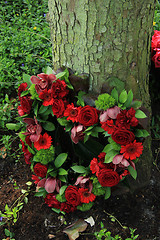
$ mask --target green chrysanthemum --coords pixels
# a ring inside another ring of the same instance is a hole
[[[40,162],[40,163],[45,165],[54,160],[55,150],[56,149],[52,146],[48,149],[42,149],[37,152],[33,159],[35,162]]]
[[[101,186],[97,178],[94,178],[93,181],[93,186],[92,193],[96,195],[97,196],[104,195],[105,194],[105,190],[104,187]]]
[[[98,98],[95,102],[96,108],[100,110],[107,110],[109,108],[113,107],[115,104],[116,100],[110,95],[106,93],[99,95]]]

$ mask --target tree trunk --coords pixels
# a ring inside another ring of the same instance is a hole
[[[144,106],[151,112],[149,90],[148,91],[149,83],[150,47],[154,10],[155,4],[155,0],[129,0],[119,0],[115,1],[109,0],[49,0],[49,13],[50,19],[51,37],[53,44],[53,65],[55,70],[61,66],[66,66],[80,73],[88,73],[90,76],[90,90],[99,93],[106,91],[107,92],[110,87],[117,86],[120,90],[124,88],[128,90],[132,89],[134,93],[134,97],[142,100]],[[151,139],[149,138],[145,141],[143,155],[140,161],[138,175],[137,184],[133,183],[133,187],[142,186],[146,184],[150,177],[150,173],[152,162],[151,143]]]

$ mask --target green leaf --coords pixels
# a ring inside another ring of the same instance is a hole
[[[8,237],[10,237],[10,231],[9,230],[5,228],[4,232],[5,230],[5,235]]]
[[[60,154],[59,154],[55,160],[55,162],[54,163],[56,168],[57,168],[61,167],[66,160],[68,155],[67,153],[62,153]]]
[[[26,90],[22,92],[20,96],[22,97],[28,95],[30,92],[27,90]]]
[[[51,67],[47,66],[45,70],[45,73],[49,75],[49,74],[53,74],[53,71]]]
[[[127,100],[127,94],[126,90],[124,90],[120,93],[119,100],[120,103],[125,103]]]
[[[88,203],[84,203],[80,206],[81,205],[77,206],[77,208],[78,210],[83,211],[87,211],[91,209],[91,208],[94,204],[94,202],[90,202]]]
[[[20,139],[24,142],[25,142],[25,138],[27,137],[23,134],[25,132],[19,132],[18,135]]]
[[[79,91],[78,94],[79,95],[75,97],[79,100],[77,100],[77,105],[79,105],[83,107],[85,106],[84,100],[83,97],[86,93],[82,91]]]
[[[133,178],[136,180],[137,176],[137,171],[130,165],[129,167],[128,165],[128,170]]]
[[[130,107],[131,104],[133,100],[133,94],[132,90],[129,90],[126,102],[125,101],[124,105],[126,108]]]
[[[48,110],[48,106],[41,105],[40,110],[39,108],[38,114],[42,114],[46,111]]]
[[[118,93],[116,89],[114,88],[111,93],[111,95],[116,101],[118,104]]]
[[[34,155],[35,153],[35,151],[28,145],[27,144],[28,151]]]
[[[67,119],[64,117],[62,118],[57,118],[58,123],[62,126],[66,126],[68,123]]]
[[[111,195],[111,188],[110,187],[106,187],[105,190],[105,200],[109,198]]]
[[[61,195],[64,193],[67,187],[66,185],[65,185],[61,187],[59,193]]]
[[[108,153],[109,151],[113,149],[113,145],[111,144],[107,144],[104,148],[102,152]]]
[[[60,167],[58,174],[61,175],[67,175],[68,173],[65,169],[61,168]]]
[[[135,114],[135,117],[138,118],[146,118],[147,117],[145,113],[142,111],[138,109]]]
[[[59,79],[65,76],[66,74],[67,73],[63,71],[63,72],[58,73],[56,76],[57,79]]]
[[[143,130],[143,136],[144,138],[149,136],[150,135],[148,131],[144,129]]]
[[[125,87],[125,83],[121,80],[113,76],[111,77],[106,80],[108,83],[110,87],[113,87],[117,88],[117,89],[120,93]]]
[[[113,149],[111,150],[106,154],[104,163],[108,163],[112,162],[113,159],[119,152]]]
[[[66,202],[66,199],[64,195],[57,194],[56,197],[56,199],[60,202]]]
[[[132,108],[137,109],[141,107],[142,103],[141,101],[133,101],[130,106],[130,107],[134,107]]]
[[[135,129],[135,132],[134,133],[136,137],[143,137],[143,131],[140,129]]]
[[[46,122],[42,124],[42,127],[47,131],[54,131],[55,130],[55,126],[52,122],[46,121]]]
[[[38,103],[37,101],[34,107],[34,113],[37,118],[38,110]]]
[[[31,76],[27,74],[23,73],[23,82],[26,82],[28,85],[29,88],[32,84],[31,79],[30,81]]]
[[[86,168],[82,166],[74,165],[76,166],[71,167],[73,171],[74,171],[78,173],[86,173]]]
[[[13,123],[7,123],[6,126],[9,130],[15,130],[16,131],[20,129],[21,126],[18,122],[17,124]]]
[[[52,210],[58,214],[61,213],[65,215],[65,212],[64,212],[59,209],[55,208],[51,208]]]
[[[65,176],[59,175],[58,177],[60,181],[61,179],[61,181],[66,183],[67,181]]]

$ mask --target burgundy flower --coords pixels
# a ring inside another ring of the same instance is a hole
[[[68,213],[72,212],[76,210],[76,207],[67,202],[62,202],[60,208],[61,211]]]
[[[47,172],[47,166],[40,163],[36,163],[38,164],[35,164],[34,168],[33,168],[36,175],[42,178],[44,178],[46,176]]]
[[[58,178],[58,181],[57,179],[53,177],[49,177],[45,182],[44,189],[45,187],[45,189],[48,193],[52,193],[56,190],[58,193],[59,191],[61,186],[61,182]]]
[[[65,97],[69,92],[69,89],[68,91],[67,86],[64,80],[61,80],[57,79],[57,80],[53,82],[52,87],[53,97],[56,98],[61,99]]]
[[[39,77],[33,76],[31,76],[31,81],[34,85],[35,83],[35,88],[38,94],[40,94],[40,92],[46,89],[48,89],[46,90],[50,89],[53,82],[54,81],[56,80],[56,76],[53,74],[48,74],[50,75],[42,73],[37,75]]]
[[[41,132],[42,132],[42,128],[41,125],[39,125],[37,120],[35,116],[34,119],[28,118],[24,118],[23,120],[26,124],[27,122],[27,128],[26,126],[27,132],[23,133],[23,134],[27,136],[29,135],[31,141],[33,142],[37,142],[39,140]]]
[[[121,111],[117,116],[116,124],[118,127],[122,127],[128,129],[130,129],[131,126],[134,127],[138,125],[139,121],[138,121],[136,117],[135,119],[135,111],[132,107],[131,109],[127,110],[129,111],[125,110],[121,110]]]
[[[92,182],[89,177],[79,176],[81,177],[78,177],[75,183],[76,187],[78,185],[82,188],[87,188],[89,192],[91,192],[93,188],[93,186]]]
[[[74,126],[71,131],[71,137],[72,141],[76,144],[81,140],[83,140],[85,135],[84,132],[85,129],[83,125],[77,125],[79,126]]]

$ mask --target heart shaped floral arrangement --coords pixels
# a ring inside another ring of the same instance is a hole
[[[149,135],[139,122],[140,118],[146,118],[145,113],[139,109],[141,106],[141,101],[133,101],[133,94],[131,89],[128,93],[125,89],[119,93],[116,89],[112,89],[111,94],[106,93],[100,94],[96,100],[87,98],[87,93],[80,90],[75,90],[74,84],[71,84],[69,73],[67,69],[55,76],[49,67],[47,72],[33,76],[25,75],[23,79],[27,80],[19,86],[18,93],[20,104],[17,109],[20,117],[16,118],[20,121],[21,131],[19,134],[26,163],[29,164],[33,173],[32,178],[36,185],[36,192],[35,196],[43,196],[45,203],[55,211],[68,213],[78,209],[83,211],[88,210],[92,207],[97,196],[104,195],[105,199],[109,198],[111,194],[111,188],[113,189],[125,179],[129,175],[136,179],[136,169],[135,165],[143,150],[143,139]]]

